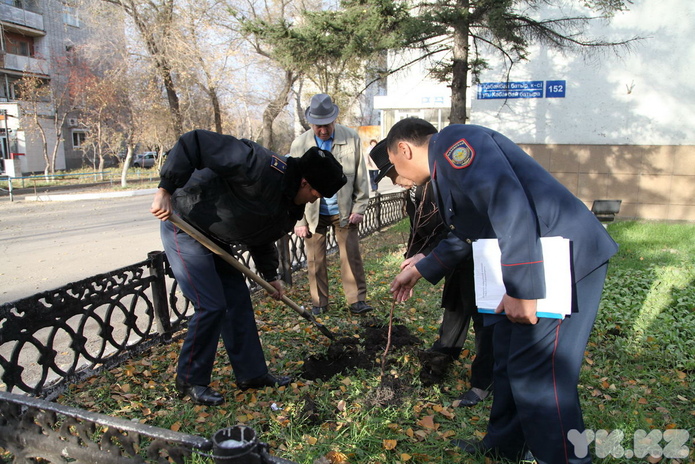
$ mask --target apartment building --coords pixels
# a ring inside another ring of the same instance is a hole
[[[61,67],[54,65],[60,61],[67,61],[72,49],[89,38],[90,32],[84,25],[77,5],[69,0],[0,0],[0,26],[1,30],[0,45],[0,153],[3,173],[18,176],[17,170],[23,173],[42,172],[45,167],[41,137],[22,125],[22,106],[17,101],[17,83],[25,75],[30,74],[47,82],[66,78],[61,73]],[[84,131],[80,129],[77,118],[68,118],[64,127],[56,132],[52,121],[55,111],[52,102],[45,102],[38,111],[50,151],[58,138],[63,138],[56,160],[56,169],[76,168],[82,166],[82,156],[79,147],[84,138]]]

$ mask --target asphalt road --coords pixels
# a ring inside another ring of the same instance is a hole
[[[148,212],[154,189],[130,192],[52,195],[52,198],[71,199],[67,201],[30,201],[20,196],[11,203],[8,196],[0,197],[0,304],[30,296],[36,293],[61,287],[69,283],[136,263],[145,260],[149,252],[163,250],[159,235],[159,221]],[[380,192],[385,193],[400,190],[385,177],[379,184]],[[135,195],[120,197],[103,197],[112,194]]]
[[[103,198],[84,200],[35,202],[20,199],[10,203],[8,196],[0,198],[0,304],[33,295],[38,292],[57,288],[69,283],[136,263],[146,259],[149,252],[163,249],[159,236],[159,221],[148,212],[153,195],[149,191],[142,195],[117,198]]]

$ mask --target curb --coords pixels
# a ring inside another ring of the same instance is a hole
[[[22,199],[25,201],[35,201],[39,202],[52,201],[71,201],[97,199],[127,197],[146,195],[152,195],[157,191],[156,187],[151,189],[147,189],[119,192],[107,192],[95,193],[73,194],[52,194],[32,195],[26,196]]]

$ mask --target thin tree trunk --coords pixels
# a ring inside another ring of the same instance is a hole
[[[261,137],[262,145],[271,150],[276,150],[274,141],[272,125],[274,121],[288,102],[288,97],[295,82],[298,77],[291,71],[287,70],[285,73],[285,78],[283,87],[277,95],[275,99],[270,102],[263,113],[263,127]]]
[[[158,43],[166,38],[166,34],[162,37],[158,38],[154,36],[151,25],[146,19],[142,18],[135,2],[122,0],[106,0],[106,1],[120,5],[128,15],[130,15],[145,42],[146,47],[151,56],[154,60],[155,66],[163,81],[168,101],[173,129],[177,138],[183,134],[183,118],[181,113],[179,99],[174,80],[172,76],[171,67],[163,49],[167,45]],[[173,2],[169,0],[162,5],[158,11],[158,17],[163,19],[163,23],[159,27],[170,27],[173,8]]]
[[[469,10],[469,0],[458,0],[457,3],[459,7],[460,11],[464,12],[462,19],[453,25],[454,31],[453,40],[454,38],[453,53],[453,71],[451,89],[451,105],[450,124],[465,123],[467,119],[466,101],[467,89],[467,77],[469,69],[469,64],[468,60],[469,48],[468,40],[469,34],[469,23],[467,14]]]
[[[208,92],[211,102],[213,110],[214,122],[215,128],[215,132],[219,133],[223,133],[222,124],[221,108],[218,96],[214,87],[208,90]]]

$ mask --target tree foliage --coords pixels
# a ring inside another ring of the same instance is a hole
[[[509,71],[515,64],[527,59],[529,47],[533,44],[540,44],[550,48],[572,52],[585,51],[589,49],[621,47],[631,43],[632,37],[623,41],[611,42],[588,36],[587,32],[590,22],[609,19],[615,12],[626,9],[631,0],[586,0],[580,9],[570,2],[559,0],[444,0],[420,3],[412,11],[410,29],[404,36],[404,48],[414,48],[424,51],[423,56],[434,55],[439,56],[432,68],[433,75],[441,81],[450,83],[452,94],[451,123],[466,123],[466,94],[469,80],[476,83],[481,71],[487,68],[489,61],[494,55],[501,58]]]
[[[54,69],[65,78],[48,80],[32,74],[26,74],[18,81],[17,88],[18,98],[21,108],[21,126],[28,129],[27,136],[31,138],[38,138],[42,148],[45,175],[55,174],[57,157],[63,141],[62,134],[62,129],[69,114],[74,108],[76,103],[70,90],[69,82],[73,75],[78,72],[78,68],[74,66],[66,60],[56,60],[53,64]],[[54,139],[49,134],[55,134]]]
[[[385,51],[399,45],[398,25],[408,18],[407,8],[390,0],[347,0],[342,2],[340,10],[304,11],[296,18],[282,17],[273,19],[253,18],[237,13],[244,33],[253,37],[266,48],[268,56],[278,63],[285,69],[312,82],[319,91],[330,94],[339,106],[346,107],[356,83],[365,80],[365,64]]]
[[[386,50],[418,50],[418,59],[433,59],[431,70],[433,76],[449,84],[452,90],[451,123],[466,122],[466,95],[470,72],[473,82],[487,66],[493,54],[501,56],[508,68],[528,58],[529,47],[534,44],[570,51],[627,46],[634,38],[613,42],[589,37],[586,32],[591,21],[608,20],[615,12],[627,9],[631,0],[586,0],[578,4],[562,0],[435,0],[407,4],[396,0],[344,0],[339,10],[306,12],[295,23],[286,20],[275,23],[249,22],[246,29],[271,45],[275,57],[286,65],[316,78],[318,87],[325,91],[356,68],[351,66]]]

